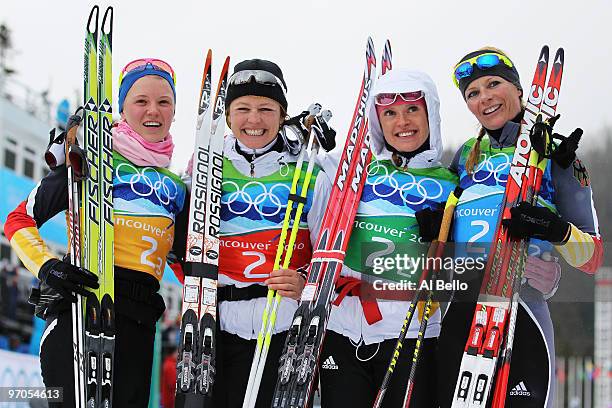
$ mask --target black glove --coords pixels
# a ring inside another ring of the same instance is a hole
[[[564,169],[568,168],[574,161],[576,157],[576,151],[583,132],[582,128],[577,128],[567,137],[563,136],[557,133],[553,133],[553,138],[556,139],[562,140],[558,147],[551,153],[551,159],[561,167]]]
[[[530,135],[529,135],[532,148],[540,155],[540,157],[550,158],[550,155],[552,147],[552,141],[550,138],[554,125],[560,116],[559,114],[545,121],[543,121],[541,113],[536,117],[536,121],[533,125],[530,131]]]
[[[307,117],[311,115],[314,116],[314,121],[311,126],[312,132],[316,138],[320,146],[327,152],[328,152],[334,149],[336,145],[335,139],[336,133],[334,129],[330,127],[328,123],[332,116],[331,111],[327,109],[323,110],[320,104],[314,102],[309,108],[298,115],[290,118],[283,122],[283,126],[293,126],[293,128],[300,131],[304,141],[307,141],[311,134],[304,122]]]
[[[327,152],[331,151],[335,148],[336,144],[335,140],[336,132],[333,128],[330,127],[328,123],[332,116],[331,111],[325,110],[321,112],[321,114],[316,116],[315,121],[312,128],[315,135],[320,146]]]
[[[515,207],[511,208],[511,218],[503,220],[502,224],[507,227],[510,234],[514,237],[519,239],[528,238],[534,238],[555,243],[562,243],[566,242],[569,236],[570,224],[562,219],[546,207],[534,206],[526,202],[522,202]]]
[[[444,206],[439,206],[433,209],[429,207],[418,211],[415,214],[416,219],[419,226],[419,232],[422,242],[431,242],[438,238],[444,212]]]
[[[552,160],[565,170],[572,164],[576,157],[576,151],[583,132],[582,128],[577,128],[571,133],[569,137],[564,136],[558,133],[552,133],[553,127],[560,116],[559,114],[543,122],[540,114],[530,131],[530,140],[533,148],[541,156]],[[557,146],[552,143],[553,139],[561,140],[561,143]],[[546,134],[551,135],[547,145]]]
[[[55,259],[51,259],[44,263],[41,267],[38,273],[38,278],[47,285],[55,290],[64,298],[72,302],[76,302],[76,298],[72,293],[77,293],[87,297],[89,292],[82,287],[85,286],[95,289],[99,288],[98,277],[88,270],[74,266],[69,263]]]
[[[309,131],[306,127],[304,123],[306,117],[310,115],[315,116],[319,114],[322,108],[319,103],[312,103],[308,109],[303,111],[299,114],[284,121],[282,126],[293,126],[297,130],[299,130],[301,134],[304,141],[308,139]]]

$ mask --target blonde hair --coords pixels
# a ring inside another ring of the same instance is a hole
[[[478,135],[474,144],[471,149],[468,157],[466,161],[465,166],[466,170],[469,175],[473,175],[474,168],[479,161],[480,153],[480,144],[482,139],[486,133],[486,130],[481,125]]]

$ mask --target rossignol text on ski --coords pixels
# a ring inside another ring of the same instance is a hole
[[[177,361],[176,407],[194,407],[211,406],[215,371],[216,326],[217,312],[217,290],[219,247],[220,210],[222,187],[223,153],[225,99],[229,66],[229,56],[225,59],[214,100],[211,105],[211,85],[212,53],[209,49],[206,59],[201,87],[196,130],[196,142],[193,163],[191,196],[187,236],[187,244],[185,262],[185,278],[183,290],[181,330]]]

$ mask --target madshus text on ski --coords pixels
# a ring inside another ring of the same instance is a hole
[[[560,259],[590,275],[603,263],[603,249],[588,173],[576,154],[583,131],[578,128],[567,137],[554,132],[565,54],[559,47],[549,65],[549,46],[542,47],[530,87],[522,86],[518,68],[506,52],[489,46],[466,53],[452,69],[453,81],[438,86],[455,86],[481,129],[461,145],[450,163],[441,162],[444,139],[437,86],[427,73],[393,65],[389,39],[378,62],[372,38],[367,39],[362,77],[344,145],[337,149],[330,108],[315,102],[303,110],[293,108],[283,70],[275,61],[249,58],[230,67],[230,56],[224,57],[216,77],[212,49],[204,55],[192,158],[175,155],[171,129],[176,107],[176,73],[167,61],[142,56],[127,63],[118,76],[118,115],[113,117],[113,8],[93,7],[86,22],[82,104],[63,131],[51,131],[45,160],[51,170],[8,217],[3,230],[23,264],[39,279],[29,299],[46,325],[39,355],[45,387],[63,389],[63,401],[48,401],[49,407],[145,407],[149,404],[156,324],[166,308],[158,289],[167,264],[183,284],[174,391],[163,395],[162,407],[309,408],[318,389],[322,407],[548,407],[554,405],[555,343],[547,301],[553,297],[561,279]],[[61,259],[45,244],[38,229],[58,213],[66,212],[68,254]],[[171,160],[190,162],[180,176],[169,170]]]

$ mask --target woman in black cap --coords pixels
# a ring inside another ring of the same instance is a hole
[[[553,328],[546,300],[555,293],[560,277],[560,268],[556,262],[551,262],[553,247],[571,265],[591,275],[601,265],[603,252],[591,189],[584,168],[575,157],[574,149],[567,149],[571,142],[577,144],[581,132],[575,131],[557,150],[558,154],[549,161],[544,173],[537,206],[523,202],[512,210],[512,216],[507,225],[509,233],[518,238],[531,239],[520,294],[521,301],[517,319],[510,375],[507,386],[506,405],[513,407],[536,407],[552,406],[554,393],[554,347]],[[524,111],[523,98],[524,94],[517,69],[508,56],[496,48],[486,47],[467,54],[456,65],[453,73],[455,82],[468,108],[482,126],[478,136],[467,141],[458,151],[451,165],[451,170],[456,171],[464,191],[455,212],[453,234],[456,244],[469,242],[466,256],[482,256],[492,242]],[[457,292],[452,305],[443,322],[439,345],[441,366],[438,372],[441,388],[439,395],[442,408],[451,405],[462,356],[474,312],[474,302],[480,289],[483,273],[466,275],[456,277],[469,283],[471,289],[465,292]],[[480,242],[479,254],[471,253],[469,249],[477,247]]]
[[[268,289],[277,290],[282,297],[258,396],[256,406],[270,407],[276,381],[278,364],[284,341],[306,279],[297,269],[308,264],[331,188],[329,178],[315,165],[289,269],[272,271],[294,171],[300,147],[288,141],[280,131],[287,116],[287,87],[281,70],[275,63],[258,58],[238,63],[229,79],[226,97],[226,120],[232,132],[225,137],[221,213],[218,306],[220,330],[218,334],[215,381],[213,395],[216,407],[242,407],[258,334],[260,330]]]

